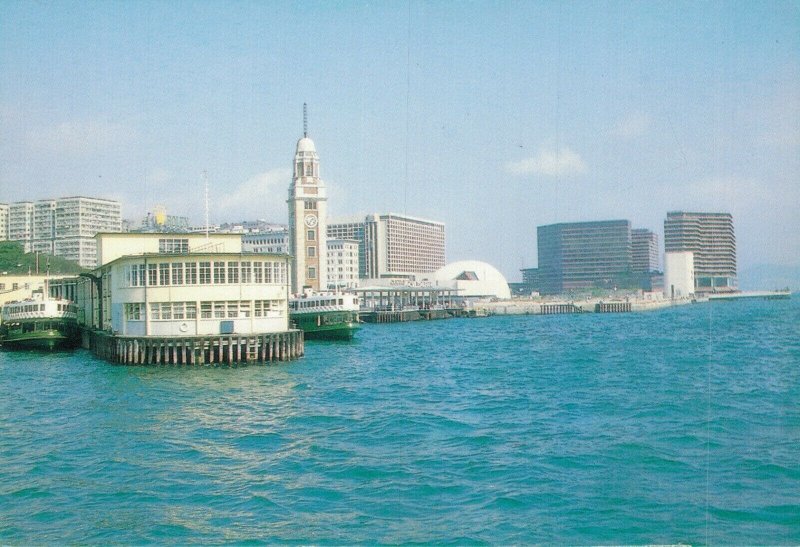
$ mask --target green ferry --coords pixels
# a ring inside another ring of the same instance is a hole
[[[352,294],[338,293],[318,293],[306,292],[299,296],[291,298],[289,303],[290,317],[296,328],[303,330],[305,339],[352,340],[359,325],[358,317],[359,309],[358,297]]]
[[[47,298],[38,293],[29,299],[5,303],[2,309],[0,328],[0,344],[6,349],[29,349],[50,350],[76,347],[80,341],[76,306],[68,300]]]

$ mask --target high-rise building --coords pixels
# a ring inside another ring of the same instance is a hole
[[[8,204],[0,203],[0,241],[4,241],[8,239],[8,230],[9,212],[9,208]]]
[[[31,252],[32,248],[34,204],[32,202],[16,202],[9,205],[8,239],[12,241],[17,241],[21,243],[25,252]]]
[[[348,240],[355,240],[358,244],[358,278],[366,278],[366,252],[364,238],[364,234],[365,222],[363,217],[360,218],[340,219],[329,222],[327,230],[327,236],[329,239]]]
[[[328,289],[334,289],[353,288],[358,285],[359,273],[359,242],[355,240],[343,239],[329,239],[327,240],[328,254],[327,252],[328,281]]]
[[[658,238],[657,234],[647,229],[638,228],[631,230],[632,254],[631,270],[636,273],[648,273],[660,271]]]
[[[626,287],[635,285],[631,270],[631,229],[630,222],[626,220],[613,220],[575,223],[562,223],[537,227],[538,255],[538,273],[541,294],[557,294],[576,289]]]
[[[68,197],[64,198],[42,200],[35,202],[21,202],[13,203],[8,206],[8,239],[22,243],[25,252],[38,252],[50,254],[74,261],[84,267],[90,268],[96,266],[96,243],[93,236],[99,232],[119,232],[121,228],[121,206],[117,201],[86,197]]]
[[[433,272],[445,265],[445,227],[444,223],[391,213],[382,215],[374,214],[366,218],[364,232],[366,271],[366,278],[401,277],[413,274]]]
[[[292,293],[300,293],[306,286],[317,291],[327,288],[327,266],[326,262],[327,244],[327,190],[319,174],[319,159],[313,142],[304,130],[304,135],[297,144],[293,168],[293,177],[289,190],[288,204],[289,212],[289,253],[292,257],[291,287]]]
[[[678,212],[668,212],[664,225],[664,240],[666,253],[686,251],[693,251],[694,279],[696,292],[734,291],[737,287],[736,244],[732,217],[730,213]]]

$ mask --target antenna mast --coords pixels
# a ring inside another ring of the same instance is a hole
[[[307,105],[305,102],[303,105],[303,130],[304,138],[307,137],[308,118],[307,117]]]
[[[205,202],[205,230],[206,240],[210,239],[209,238],[209,199],[208,180],[207,171],[204,170],[203,173],[204,184]]]

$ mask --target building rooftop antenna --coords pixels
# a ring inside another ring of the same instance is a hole
[[[308,137],[307,136],[308,130],[307,132],[308,124],[307,109],[307,105],[305,102],[303,105],[303,130],[304,138]]]
[[[205,199],[205,230],[206,240],[210,239],[209,238],[209,200],[208,179],[207,172],[205,169],[203,172],[204,187]]]

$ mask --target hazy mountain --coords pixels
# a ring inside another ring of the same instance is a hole
[[[800,290],[800,265],[791,266],[768,264],[759,264],[740,271],[738,276],[739,282],[739,288],[742,290],[771,290],[789,288],[795,291]]]

